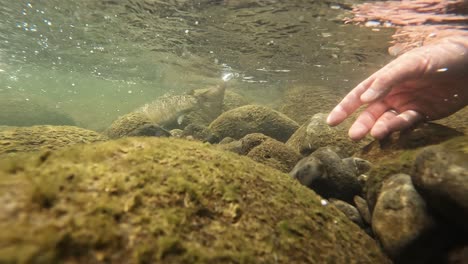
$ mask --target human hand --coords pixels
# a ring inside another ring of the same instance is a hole
[[[381,139],[393,132],[405,129],[422,120],[435,120],[451,115],[468,104],[468,37],[452,37],[431,45],[414,49],[404,54],[385,66],[355,87],[331,112],[327,119],[327,123],[332,126],[338,125],[361,106],[368,103],[367,108],[360,114],[349,130],[350,139],[357,140],[362,139],[369,132],[374,138]]]

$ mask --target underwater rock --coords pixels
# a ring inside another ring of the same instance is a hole
[[[358,142],[355,142],[350,139],[348,135],[348,130],[351,124],[351,120],[345,120],[341,125],[334,127],[330,127],[326,122],[327,114],[319,113],[313,116],[309,121],[304,124],[291,136],[287,142],[287,145],[291,147],[303,155],[306,156],[313,152],[320,147],[333,146],[339,147],[342,151],[341,155],[350,156],[368,144],[368,139],[364,139]]]
[[[20,99],[10,95],[6,96],[3,93],[0,97],[0,125],[13,126],[23,126],[46,125],[67,125],[71,126],[75,125],[75,121],[68,115],[59,111],[51,106],[36,100],[28,100]]]
[[[147,124],[142,126],[141,126],[134,130],[130,132],[127,136],[141,137],[145,136],[146,137],[167,137],[171,136],[171,133],[163,128],[155,124]]]
[[[394,133],[389,137],[381,141],[375,141],[364,148],[361,152],[356,154],[356,156],[370,161],[374,164],[371,170],[367,173],[368,177],[364,191],[366,199],[372,212],[374,206],[383,181],[394,174],[403,173],[412,175],[411,171],[417,155],[424,147],[442,142],[460,135],[460,132],[441,125],[430,123],[422,124],[411,130]]]
[[[268,137],[257,145],[253,145],[252,142],[253,142],[252,138],[258,136],[264,136],[263,134],[259,134],[250,134],[246,136],[240,140],[242,147],[243,152],[249,149],[245,155],[253,160],[263,164],[279,170],[286,173],[290,171],[300,159],[301,157],[299,154],[287,146],[282,142],[276,140],[272,138]]]
[[[220,150],[232,152],[241,155],[246,155],[243,151],[242,146],[242,142],[241,144],[240,140],[235,140],[227,143],[219,144],[217,146]]]
[[[304,185],[310,188],[325,198],[336,198],[351,203],[353,202],[353,196],[361,194],[362,190],[361,186],[358,181],[353,167],[348,167],[349,163],[344,163],[341,157],[330,148],[324,147],[317,150],[309,156],[299,161],[290,173],[291,176],[296,179]]]
[[[416,150],[426,146],[438,144],[449,139],[463,135],[462,133],[449,127],[433,123],[423,123],[409,130],[394,133],[385,139],[378,141],[376,140],[367,145],[360,153],[356,154],[358,156],[373,163],[377,163],[382,159],[387,159],[398,156],[402,153],[408,150]]]
[[[108,140],[106,139],[108,138],[96,132],[73,126],[45,126],[19,127],[13,127],[9,129],[0,130],[0,156],[7,154],[38,151],[41,150],[52,150],[61,148],[76,144],[86,144]]]
[[[236,140],[230,137],[226,137],[222,139],[218,144],[226,144],[236,141]]]
[[[332,88],[320,86],[294,86],[288,88],[282,98],[282,102],[279,107],[279,111],[285,114],[292,119],[302,125],[306,122],[309,121],[312,116],[318,113],[322,113],[326,111],[330,111],[341,98],[334,92],[330,92]]]
[[[353,198],[354,203],[362,218],[367,224],[371,224],[371,214],[366,200],[359,196],[354,196],[354,200]]]
[[[0,160],[0,230],[0,263],[96,263],[100,262],[117,263],[323,263],[331,262],[390,263],[375,242],[334,207],[321,205],[321,198],[280,172],[229,152],[222,152],[209,145],[173,138],[147,138],[140,137],[87,145],[37,154]]]
[[[125,137],[130,135],[134,131],[142,127],[148,126],[153,124],[151,120],[146,116],[141,113],[133,112],[128,114],[127,114],[120,117],[112,123],[110,127],[104,132],[109,138],[114,139]]]
[[[453,139],[441,144],[427,147],[416,157],[411,174],[414,183],[417,189],[426,200],[429,206],[444,217],[446,221],[456,225],[468,234],[468,136],[464,136]]]
[[[326,171],[324,166],[322,162],[316,156],[310,155],[302,159],[296,164],[289,174],[293,178],[299,181],[301,184],[310,188],[313,188],[314,181],[319,180],[324,177],[326,177]]]
[[[465,245],[452,250],[449,253],[445,262],[445,263],[450,264],[461,264],[468,263],[468,244]]]
[[[362,228],[364,227],[364,223],[362,218],[359,212],[356,207],[355,207],[350,204],[340,200],[334,199],[330,199],[331,204],[333,204],[336,208],[342,212],[353,222]]]
[[[241,153],[242,155],[246,155],[254,148],[258,146],[268,140],[272,138],[265,135],[261,133],[253,133],[245,136],[241,139],[239,140],[242,146]]]
[[[189,125],[185,127],[181,136],[184,137],[192,136],[195,139],[204,142],[215,143],[219,141],[219,137],[218,139],[210,130],[207,126],[196,124],[189,124]]]
[[[244,155],[258,162],[284,172],[289,172],[300,159],[300,155],[283,143],[265,135],[260,133],[252,133],[254,134],[249,134],[237,141],[232,141],[217,146],[219,149],[236,153],[240,155]]]
[[[222,114],[210,124],[210,129],[221,138],[228,137],[239,139],[249,134],[256,133],[260,133],[273,138],[282,142],[285,142],[294,132],[299,127],[297,123],[281,113],[267,107],[258,105],[247,105],[233,109]]]
[[[353,157],[343,158],[342,160],[346,167],[350,168],[354,171],[355,175],[360,175],[368,172],[372,167],[372,163],[366,160],[359,158]]]
[[[428,212],[427,207],[425,202],[415,189],[411,181],[411,176],[404,174],[395,174],[384,182],[382,188],[372,215],[372,228],[385,250],[391,257],[400,259],[407,254],[418,255],[413,251],[420,250],[422,255],[429,255],[425,252],[423,237],[434,228],[435,223],[433,218]],[[422,244],[418,248],[417,243]],[[404,252],[410,250],[414,252]],[[423,261],[420,263],[427,263]]]

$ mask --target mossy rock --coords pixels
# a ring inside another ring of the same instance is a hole
[[[285,174],[234,154],[217,150],[213,147],[200,143],[168,138],[127,138],[119,140],[12,158],[0,161],[0,263],[263,263],[390,263],[373,240],[333,207],[321,205],[321,198]]]
[[[330,127],[326,122],[327,114],[321,113],[317,113],[310,118],[308,122],[304,123],[289,139],[286,144],[304,156],[308,155],[321,147],[325,147],[332,146],[337,147],[340,149],[339,153],[341,156],[348,157],[359,151],[370,142],[368,137],[358,142],[352,141],[348,135],[348,130],[353,120],[348,119],[338,126],[334,127]]]
[[[426,201],[430,207],[440,215],[444,217],[446,221],[451,223],[451,226],[457,226],[468,235],[468,136],[462,136],[447,141],[441,144],[424,148],[415,160],[412,171],[412,179],[416,188]]]
[[[224,147],[222,144],[220,148],[227,147],[226,149],[242,155],[244,155],[258,162],[286,173],[292,170],[295,165],[301,158],[300,154],[296,152],[282,142],[276,140],[260,133],[254,133],[245,136],[239,141],[240,145],[239,152],[231,150],[229,145]],[[235,146],[232,143],[231,146]]]
[[[132,112],[125,115],[121,116],[111,124],[111,126],[104,132],[109,138],[114,139],[120,138],[131,135],[132,132],[146,125],[152,124],[151,120],[144,114],[139,112]]]
[[[55,108],[45,102],[43,102],[38,99],[27,100],[22,98],[17,98],[21,95],[4,95],[0,96],[0,125],[15,126],[53,125],[75,125],[75,121],[68,115],[59,111]]]
[[[12,127],[9,129],[5,128],[0,130],[0,156],[7,154],[38,151],[41,150],[53,150],[76,144],[86,144],[106,140],[108,138],[96,132],[73,126],[45,126],[19,127]]]
[[[273,139],[269,139],[258,146],[254,147],[246,156],[258,162],[279,170],[286,173],[290,172],[301,158],[300,154],[296,152],[287,146],[283,143]]]
[[[461,133],[453,129],[441,125],[430,123],[422,124],[412,130],[396,133],[381,141],[375,141],[364,148],[361,152],[354,155],[370,161],[375,165],[368,174],[369,175],[364,191],[370,208],[372,211],[383,182],[393,174],[403,173],[411,175],[412,165],[418,154],[424,147],[441,143],[452,138],[459,137]]]
[[[418,126],[406,131],[394,133],[390,136],[380,141],[375,140],[363,148],[359,153],[355,153],[356,156],[372,162],[373,163],[379,163],[380,160],[387,160],[393,157],[398,157],[400,154],[409,150],[415,150],[426,146],[438,144],[447,140],[463,135],[462,133],[452,128],[438,124],[432,123],[423,123]]]
[[[210,124],[210,130],[220,138],[229,137],[239,139],[249,134],[256,133],[261,133],[280,141],[285,142],[296,130],[299,126],[297,123],[285,115],[267,107],[258,105],[246,105],[223,113]]]

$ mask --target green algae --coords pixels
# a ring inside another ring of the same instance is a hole
[[[369,177],[364,190],[366,194],[370,209],[372,210],[374,206],[382,184],[386,179],[395,174],[402,173],[410,175],[413,173],[413,165],[416,159],[425,146],[421,146],[416,148],[401,149],[389,151],[383,151],[380,157],[369,172]],[[460,137],[455,137],[439,144],[440,146],[448,151],[460,153],[459,157],[460,161],[466,161],[468,158],[468,151],[467,136],[458,136]],[[384,158],[382,154],[388,155]]]
[[[89,145],[81,145],[61,150],[10,158],[0,161],[0,229],[5,230],[0,236],[0,262],[13,263],[101,263],[105,262],[128,263],[322,263],[329,261],[347,261],[351,259],[364,263],[386,263],[387,261],[375,243],[334,208],[321,206],[320,197],[282,173],[234,154],[220,151],[203,144],[175,139],[130,138],[121,140]]]
[[[99,142],[107,140],[107,137],[100,134],[94,131],[89,130],[73,126],[58,126],[40,125],[42,126],[20,127],[9,127],[8,129],[0,130],[0,157],[3,156],[26,152],[31,152],[45,150],[53,150],[77,144],[87,144],[95,142]]]

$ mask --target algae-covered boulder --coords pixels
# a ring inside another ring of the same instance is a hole
[[[245,106],[239,107],[223,113],[210,124],[210,129],[221,138],[228,137],[239,139],[248,134],[255,133],[261,133],[280,141],[285,142],[296,130],[300,126],[295,122],[283,114],[267,107],[258,105],[247,105]]]
[[[142,127],[153,124],[149,117],[142,113],[138,112],[132,112],[125,115],[121,116],[111,124],[111,126],[104,133],[110,137],[108,138],[114,139],[123,137],[131,135],[134,131],[139,129]]]
[[[463,135],[462,133],[449,127],[433,123],[424,123],[407,130],[395,133],[384,139],[379,141],[374,141],[367,145],[358,153],[356,155],[372,162],[378,163],[381,160],[388,160],[386,159],[397,157],[404,152],[411,150],[416,150],[426,146],[438,144],[452,138]]]
[[[424,148],[416,158],[412,170],[412,178],[416,187],[426,200],[430,207],[441,215],[448,221],[455,224],[468,233],[468,136],[465,136],[452,139],[441,144]]]
[[[61,150],[7,159],[0,161],[0,263],[42,263],[298,263],[390,263],[373,240],[333,207],[322,205],[320,197],[293,180],[287,175],[235,154],[223,152],[204,144],[171,138],[128,138],[96,144],[76,146]]]
[[[364,192],[370,208],[372,210],[374,206],[383,181],[392,175],[400,173],[411,174],[413,163],[418,153],[426,146],[437,144],[460,135],[461,133],[452,129],[441,125],[430,123],[426,123],[407,131],[395,133],[383,140],[373,142],[364,148],[360,153],[356,153],[356,156],[372,161],[375,165],[369,173]]]
[[[290,171],[301,158],[299,154],[283,143],[265,135],[260,133],[253,133],[248,135],[237,141],[228,137],[224,139],[226,143],[220,144],[217,147],[222,150],[229,151],[242,155],[244,155],[258,162],[286,173]]]
[[[356,152],[370,142],[367,138],[357,142],[351,140],[348,135],[348,130],[351,124],[351,120],[345,120],[341,125],[334,127],[330,127],[326,122],[327,114],[319,113],[313,116],[292,135],[287,142],[287,145],[291,147],[300,153],[305,156],[313,152],[321,147],[334,146],[341,148],[342,155],[349,156]]]
[[[84,144],[107,140],[108,138],[96,132],[73,126],[45,126],[19,127],[13,127],[9,129],[0,130],[0,155],[25,152],[30,152],[42,150],[50,150],[57,149],[76,144]]]
[[[274,139],[259,133],[253,133],[255,134],[250,134],[241,139],[242,148],[246,156],[258,162],[274,168],[286,173],[290,171],[300,159],[301,156],[282,142],[278,141]]]

